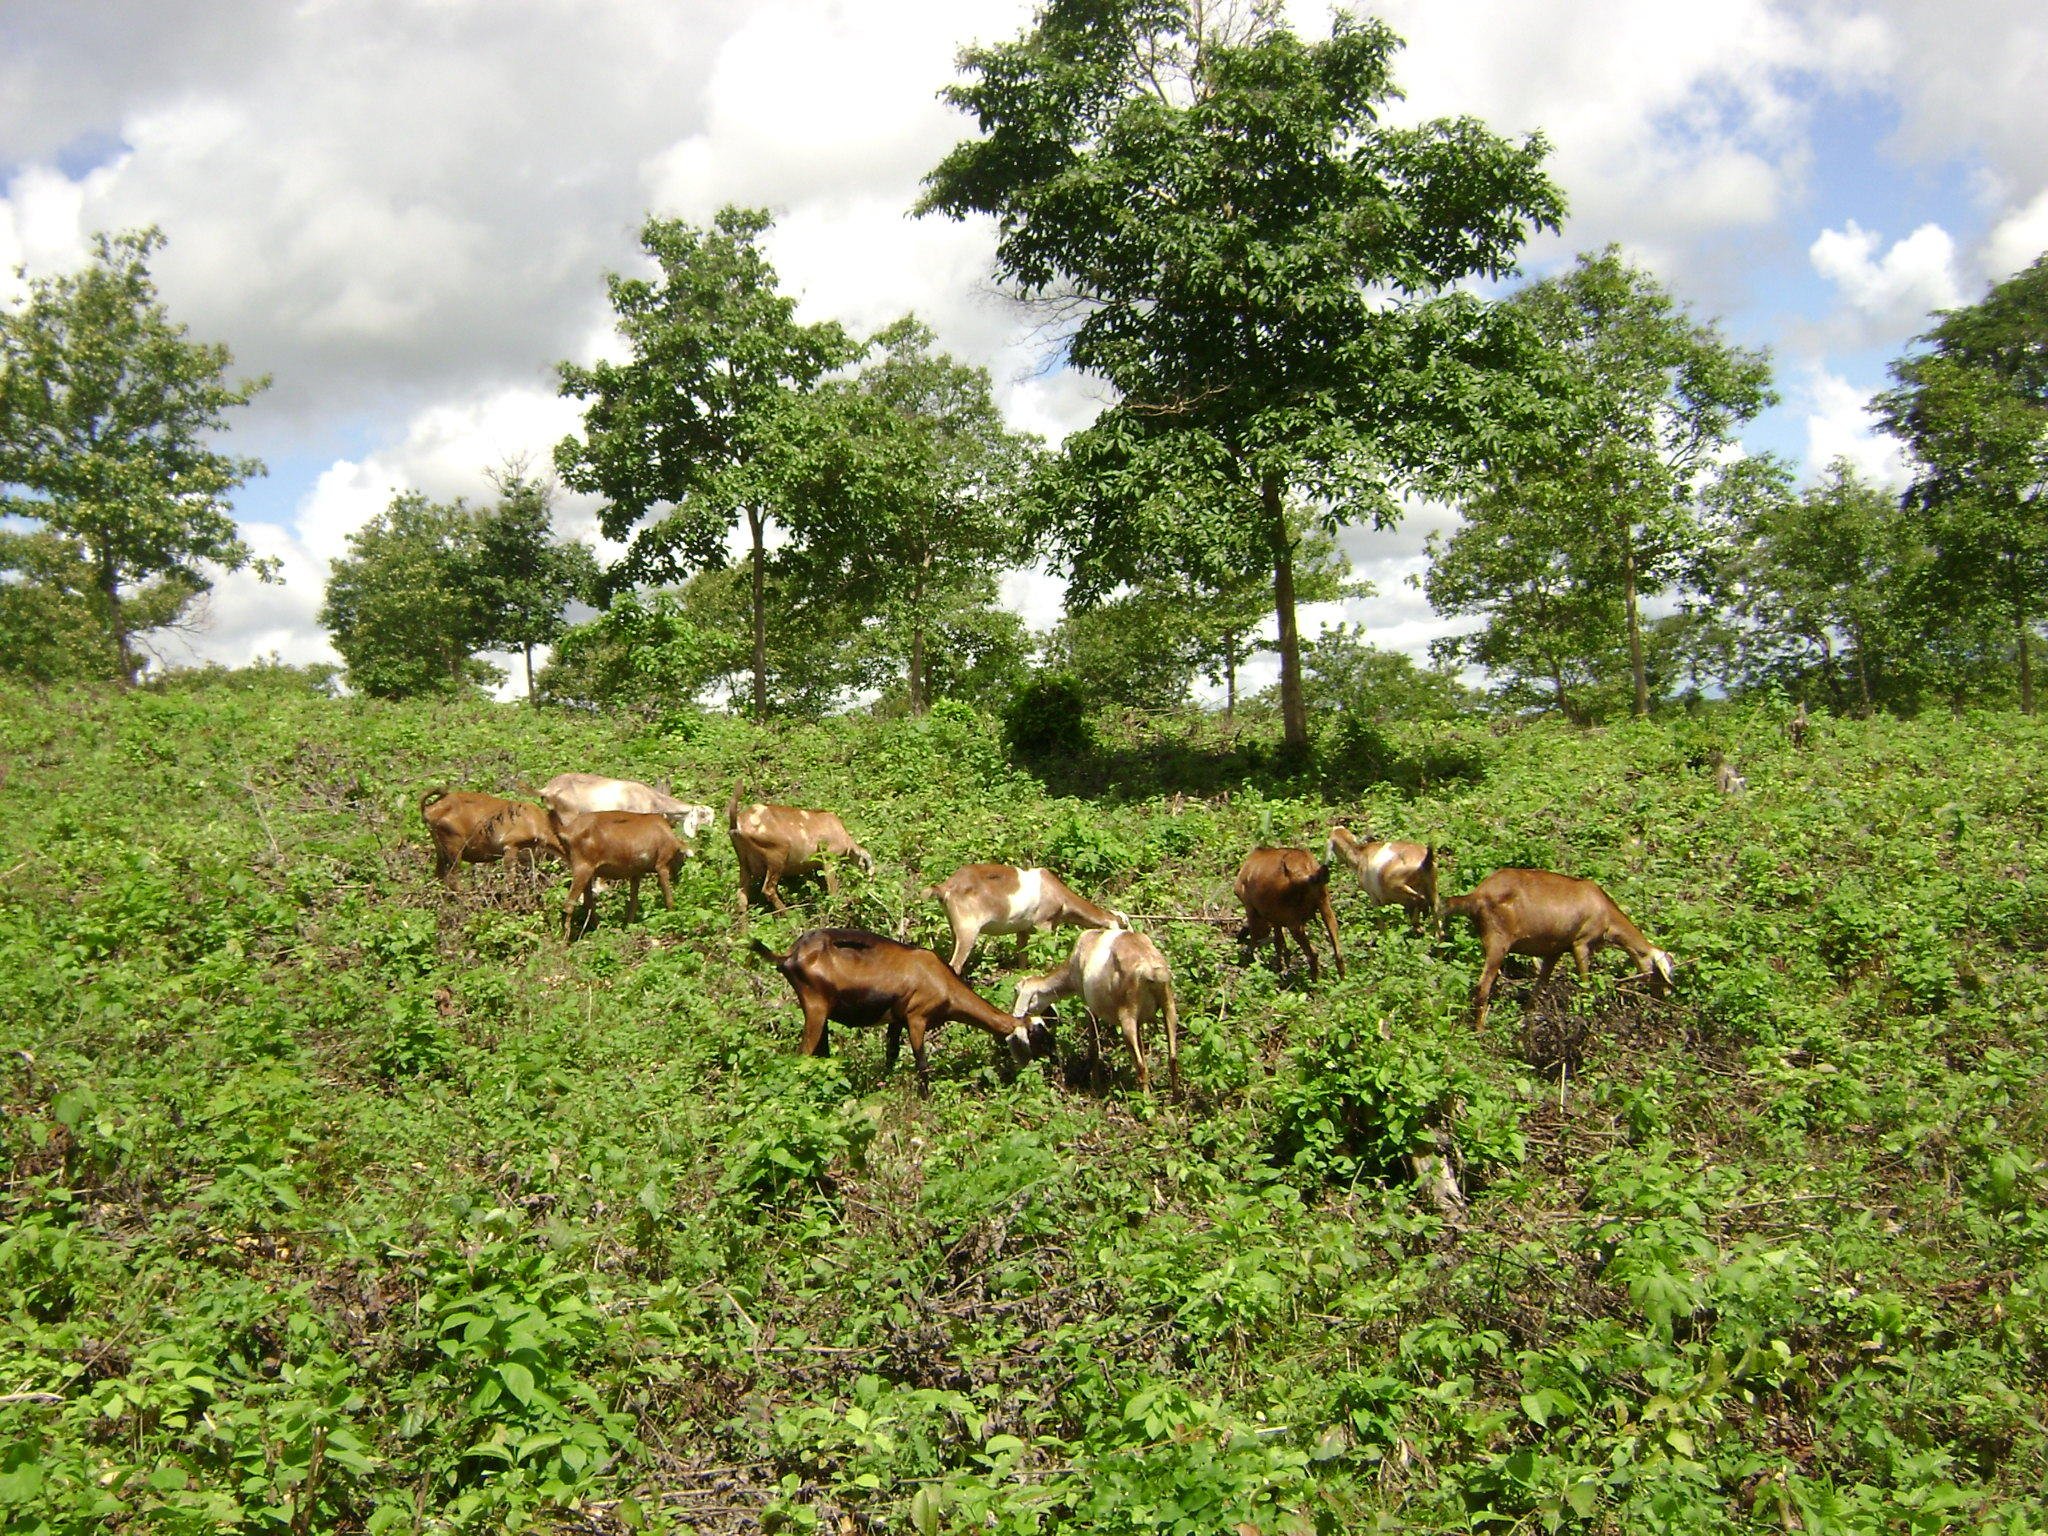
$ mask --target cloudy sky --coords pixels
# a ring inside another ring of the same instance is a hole
[[[1024,0],[9,0],[0,7],[0,301],[19,292],[12,268],[51,272],[79,262],[91,232],[157,223],[170,240],[154,267],[172,314],[275,384],[240,420],[232,444],[270,466],[236,501],[250,544],[284,563],[281,588],[231,576],[218,585],[205,633],[170,648],[172,661],[332,658],[315,618],[328,561],[397,488],[483,496],[490,468],[522,454],[541,466],[578,414],[554,393],[554,364],[607,347],[603,273],[635,265],[637,227],[649,211],[701,220],[730,200],[774,208],[773,259],[806,313],[869,329],[914,308],[957,354],[989,365],[1013,424],[1057,438],[1099,407],[1089,380],[1046,368],[1042,343],[990,287],[986,229],[906,215],[921,176],[970,125],[936,101],[961,45],[1015,36],[1030,18]],[[1403,116],[1476,115],[1510,135],[1543,130],[1572,211],[1564,232],[1529,249],[1524,267],[1538,275],[1614,240],[1738,340],[1774,351],[1784,401],[1748,438],[1814,469],[1843,452],[1882,476],[1898,467],[1862,412],[1891,359],[1936,307],[1970,301],[2048,246],[2048,11],[2038,0],[1732,0],[1685,8],[1656,0],[1390,0],[1372,7],[1406,37]],[[1380,595],[1349,605],[1381,643],[1418,650],[1439,629],[1408,582],[1434,515],[1424,510],[1395,531],[1348,540]],[[1057,584],[1026,576],[1006,589],[1036,623],[1057,612]],[[1298,29],[1326,32],[1329,7],[1292,0]],[[564,530],[589,532],[590,507],[562,499]]]

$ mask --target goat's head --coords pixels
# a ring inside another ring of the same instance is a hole
[[[1053,1027],[1053,1015],[1049,1012],[1031,1014],[1023,1018],[1007,1037],[1007,1043],[1014,1059],[1020,1064],[1048,1057],[1054,1053],[1056,1045]]]
[[[860,866],[864,873],[872,875],[875,861],[869,851],[857,843],[852,843],[848,851],[849,856]]]
[[[1653,948],[1649,955],[1654,988],[1659,996],[1667,996],[1675,987],[1674,973],[1675,961],[1670,953],[1661,949]]]

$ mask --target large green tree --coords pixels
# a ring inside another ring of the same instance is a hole
[[[435,503],[415,492],[404,492],[348,539],[348,555],[333,562],[320,618],[347,664],[349,686],[372,697],[399,698],[433,692],[460,692],[490,686],[504,674],[475,656],[487,644],[492,616],[483,584],[475,578],[478,514],[461,502]]]
[[[514,464],[494,476],[499,495],[495,505],[479,514],[474,534],[470,578],[479,588],[486,616],[483,643],[488,648],[522,652],[528,697],[538,704],[533,663],[533,647],[554,642],[566,628],[568,604],[593,596],[600,577],[595,557],[586,543],[554,537],[550,488]]]
[[[760,243],[772,223],[764,211],[727,207],[707,230],[679,220],[648,219],[640,233],[643,248],[658,270],[656,277],[608,275],[607,289],[628,359],[559,367],[562,393],[587,401],[582,437],[565,439],[556,449],[556,463],[566,485],[604,498],[598,519],[608,538],[631,541],[625,559],[607,575],[613,586],[672,583],[694,571],[724,567],[728,533],[743,521],[750,540],[753,711],[764,716],[769,706],[766,528],[772,516],[786,519],[791,479],[810,471],[803,455],[823,431],[812,395],[824,374],[853,360],[858,350],[836,323],[799,324]]]
[[[1434,658],[1442,665],[1478,665],[1492,675],[1496,689],[1510,704],[1549,703],[1568,720],[1582,723],[1593,713],[1589,696],[1619,668],[1624,617],[1619,589],[1598,565],[1588,570],[1576,527],[1549,505],[1528,505],[1510,493],[1468,498],[1463,522],[1448,541],[1433,533],[1429,541],[1431,561],[1422,585],[1432,606],[1441,616],[1481,618],[1480,626],[1444,637],[1431,645]]]
[[[259,460],[225,454],[214,445],[231,409],[248,403],[268,379],[229,380],[232,358],[225,345],[196,342],[167,314],[149,270],[149,259],[165,242],[156,228],[95,237],[91,261],[74,273],[28,278],[24,298],[0,313],[0,515],[27,518],[70,547],[91,573],[97,613],[116,658],[116,676],[131,681],[140,663],[133,644],[138,634],[169,621],[210,584],[207,566],[235,570],[253,562],[230,511],[230,494],[263,467]]]
[[[1866,712],[1892,690],[1916,647],[1913,604],[1927,552],[1918,517],[1901,506],[1899,497],[1865,481],[1846,459],[1835,459],[1819,481],[1798,494],[1758,497],[1740,524],[1734,563],[1736,606],[1752,627],[1745,637],[1751,672],[1817,677],[1842,704],[1844,671],[1853,679],[1857,704]]]
[[[998,275],[1017,296],[1046,306],[1072,365],[1107,380],[1118,396],[1092,427],[1069,438],[1040,502],[1081,604],[1150,579],[1220,586],[1254,569],[1270,574],[1287,743],[1306,746],[1290,504],[1310,506],[1320,522],[1398,516],[1401,483],[1438,474],[1490,433],[1508,382],[1527,357],[1523,333],[1457,284],[1505,274],[1531,231],[1557,225],[1563,200],[1543,172],[1544,141],[1507,142],[1469,118],[1395,127],[1382,121],[1398,39],[1383,24],[1339,14],[1326,41],[1303,41],[1267,6],[1213,6],[1194,0],[1048,0],[1023,38],[963,54],[964,79],[945,94],[980,127],[929,175],[923,210],[995,219]]]
[[[818,392],[815,431],[787,444],[786,512],[804,537],[782,554],[781,563],[795,581],[813,592],[834,592],[878,623],[870,637],[876,659],[889,654],[888,638],[900,638],[901,689],[909,712],[922,715],[934,697],[930,618],[943,606],[958,618],[993,602],[992,574],[1026,555],[1026,535],[1016,515],[1015,492],[1038,441],[1006,428],[986,369],[961,363],[935,347],[934,332],[907,315],[872,338],[870,358],[855,376]]]
[[[1978,305],[1942,312],[1932,329],[1917,339],[1921,347],[1892,364],[1895,386],[1880,396],[1875,407],[1889,429],[1910,447],[1920,471],[1908,493],[1933,556],[1926,578],[1943,609],[1979,624],[1998,622],[2010,634],[2023,712],[2034,710],[2033,648],[2048,602],[2048,254],[1994,287]]]
[[[1697,320],[1652,277],[1611,246],[1560,274],[1525,286],[1508,302],[1548,349],[1547,410],[1516,450],[1502,457],[1465,509],[1478,528],[1451,541],[1532,541],[1533,547],[1499,563],[1509,592],[1528,593],[1527,578],[1553,552],[1548,575],[1612,593],[1625,638],[1634,714],[1648,713],[1649,693],[1643,636],[1642,600],[1707,584],[1722,521],[1740,507],[1745,492],[1769,493],[1769,482],[1737,455],[1736,430],[1775,400],[1767,355],[1731,343],[1714,324]],[[1465,562],[1454,588],[1484,575],[1495,554]],[[1580,618],[1591,618],[1599,605],[1588,600],[1576,607]]]

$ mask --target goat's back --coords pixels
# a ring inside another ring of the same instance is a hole
[[[1319,904],[1329,879],[1329,867],[1318,862],[1310,851],[1302,848],[1261,846],[1252,850],[1242,863],[1233,889],[1247,911],[1296,923]]]

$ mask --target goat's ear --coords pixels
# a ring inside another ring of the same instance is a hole
[[[1652,964],[1655,971],[1662,979],[1667,986],[1675,984],[1673,975],[1675,963],[1674,958],[1667,952],[1661,949],[1652,949]]]

